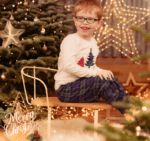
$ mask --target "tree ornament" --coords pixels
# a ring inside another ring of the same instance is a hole
[[[5,80],[6,77],[4,73],[2,73],[1,78],[3,80]]]
[[[26,30],[22,29],[15,29],[12,25],[10,21],[8,20],[4,30],[0,31],[0,38],[4,39],[3,40],[3,44],[2,45],[3,47],[7,47],[8,45],[13,44],[17,46],[20,46],[21,48],[21,45],[18,45],[19,41],[19,36]]]
[[[38,17],[36,16],[34,19],[34,21],[39,21]]]
[[[35,130],[34,133],[36,135],[38,135],[38,130]]]
[[[10,21],[13,21],[14,19],[13,15],[10,16]]]
[[[142,127],[138,126],[136,128],[136,135],[139,136],[140,134],[141,128]]]
[[[45,34],[45,29],[42,24],[42,27],[41,34]]]
[[[44,46],[42,48],[45,52],[47,49],[47,47],[44,42]]]
[[[41,137],[38,133],[38,130],[36,130],[35,129],[34,134],[27,135],[29,136],[25,139],[32,141],[30,140],[40,141],[38,140],[42,141],[43,140],[42,135]]]
[[[24,1],[24,6],[27,6],[28,4],[29,3],[25,0]]]

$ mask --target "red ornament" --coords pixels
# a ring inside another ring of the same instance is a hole
[[[40,136],[41,135],[37,135],[38,139]]]
[[[84,58],[82,57],[78,62],[77,64],[81,66],[82,67],[84,67]]]

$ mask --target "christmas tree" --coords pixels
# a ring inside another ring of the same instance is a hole
[[[128,97],[122,102],[114,102],[113,104],[114,106],[119,108],[123,108],[127,109],[126,112],[125,116],[127,120],[122,122],[123,123],[119,126],[116,124],[113,126],[108,123],[103,123],[103,127],[97,128],[99,129],[95,129],[92,127],[87,127],[88,130],[94,130],[98,132],[99,133],[104,134],[107,140],[110,141],[150,141],[150,123],[149,125],[150,117],[150,101],[146,100],[142,100],[137,98],[131,97],[130,98]],[[132,26],[132,29],[140,33],[145,37],[146,41],[149,41],[150,43],[150,33],[141,28],[137,26]],[[150,58],[150,53],[146,53],[133,58],[132,59],[133,62],[138,61],[145,60],[149,58]],[[141,73],[140,76],[148,77],[150,76],[150,72],[143,72],[145,73]],[[126,102],[129,102],[129,104],[126,104]]]
[[[20,73],[21,68],[25,66],[33,66],[48,67],[57,69],[57,61],[60,49],[60,45],[63,39],[68,33],[72,29],[70,26],[73,20],[71,19],[67,19],[66,15],[72,12],[70,11],[64,11],[64,5],[60,4],[60,0],[56,0],[40,4],[42,5],[34,4],[37,2],[33,1],[25,0],[1,0],[0,3],[0,100],[6,102],[4,103],[14,100],[18,92],[24,93],[23,86]],[[48,92],[54,93],[54,72],[50,72],[45,70],[37,70],[35,75],[44,81],[48,87]],[[26,85],[28,94],[32,97],[33,93],[33,80],[26,78]],[[45,92],[42,84],[37,82],[37,96],[45,96]],[[34,71],[26,70],[26,73],[32,75]]]
[[[88,66],[89,69],[91,65],[92,67],[94,64],[94,59],[93,61],[94,57],[92,53],[92,49],[91,47],[90,52],[88,58],[87,59],[89,60],[87,60],[85,65]]]

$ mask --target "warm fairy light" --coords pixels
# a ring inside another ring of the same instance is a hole
[[[96,111],[89,108],[85,108],[69,107],[65,107],[67,108],[66,111],[65,117],[62,117],[63,114],[64,116],[64,108],[62,107],[55,107],[57,108],[52,108],[51,117],[52,120],[57,119],[58,119],[58,118],[62,120],[65,119],[69,120],[75,118],[79,116],[86,117],[90,117],[94,118],[94,112]],[[43,113],[43,112],[47,113],[44,111],[48,109],[46,108],[38,107],[38,111]],[[100,115],[101,113],[101,111],[105,110],[103,109],[98,109],[99,113]]]
[[[138,126],[136,128],[136,135],[139,136],[140,134],[141,128],[142,127]]]
[[[140,26],[146,23],[148,20],[146,22],[146,16],[147,18],[149,14],[149,10],[145,8],[132,7],[128,6],[124,3],[124,0],[120,0],[116,1],[117,0],[112,0],[109,2],[106,1],[104,8],[105,17],[102,18],[104,22],[103,21],[103,26],[98,30],[95,33],[94,31],[94,36],[97,40],[98,45],[100,50],[99,52],[101,52],[110,47],[114,47],[116,49],[122,54],[130,58],[129,56],[132,55],[138,55],[139,53],[137,50],[133,34],[133,31],[131,30],[130,29],[131,26],[136,24],[139,26]],[[111,19],[112,14],[114,18],[115,16],[116,18],[116,23],[112,29],[111,22],[112,17]],[[139,19],[137,20],[138,15],[142,15],[141,19]],[[103,0],[100,1],[103,2]],[[112,39],[113,37],[113,41]]]
[[[68,9],[66,10],[68,11],[72,10],[70,8],[75,6],[73,5],[67,4],[69,5],[65,5],[64,8]]]
[[[143,106],[142,109],[143,111],[147,111],[147,107],[145,106]]]
[[[148,77],[147,80],[150,81],[150,77]]]

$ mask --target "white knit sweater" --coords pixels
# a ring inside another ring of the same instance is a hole
[[[55,90],[56,90],[62,85],[64,85],[70,82],[73,82],[82,77],[86,77],[86,78],[94,76],[96,76],[97,72],[98,71],[102,71],[103,69],[98,68],[95,63],[99,51],[96,40],[92,37],[90,41],[88,41],[82,38],[76,33],[72,34],[70,34],[64,38],[64,39],[61,44],[59,57],[58,62],[58,71],[55,75],[54,77],[55,81]],[[94,59],[93,57],[94,55]]]

